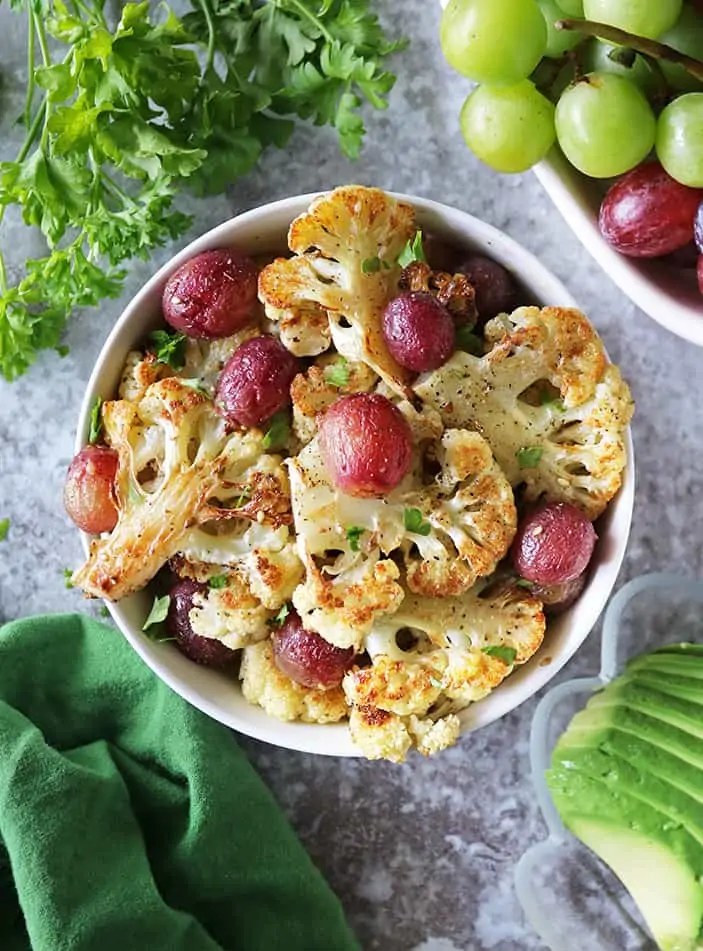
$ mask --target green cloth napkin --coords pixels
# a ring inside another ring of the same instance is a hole
[[[153,675],[116,630],[76,614],[15,621],[0,629],[0,947],[5,951],[272,951],[359,951],[339,904],[308,857],[271,796],[227,730],[187,704]]]

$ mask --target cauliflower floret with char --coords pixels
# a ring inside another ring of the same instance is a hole
[[[382,333],[381,318],[386,305],[396,293],[401,271],[396,259],[415,230],[414,211],[410,205],[400,202],[378,189],[347,185],[319,197],[290,226],[288,243],[295,256],[289,259],[280,258],[264,268],[259,277],[259,295],[269,319],[280,321],[282,343],[297,355],[316,355],[324,349],[319,324],[319,306],[326,310],[331,339],[339,353],[349,360],[366,363],[400,394],[407,391],[410,376],[390,355]],[[304,348],[301,330],[310,321],[313,326],[310,348]]]
[[[367,759],[384,759],[397,763],[403,763],[410,749],[414,746],[424,755],[432,755],[455,744],[460,734],[460,721],[455,715],[449,714],[436,720],[427,717],[421,718],[414,715],[403,717],[372,706],[354,706],[351,711],[349,725],[353,741]]]
[[[267,610],[251,592],[244,578],[237,571],[229,571],[225,586],[218,588],[209,588],[204,592],[198,592],[193,597],[193,607],[190,612],[189,617],[194,633],[219,640],[230,649],[235,650],[268,638],[270,634],[269,622],[274,613]]]
[[[298,374],[294,379],[290,389],[293,409],[293,431],[302,444],[306,444],[314,437],[317,431],[316,418],[327,410],[342,394],[371,391],[378,379],[377,375],[363,363],[356,363],[340,358],[332,359],[325,356],[317,364],[312,366],[304,373]]]
[[[271,640],[244,647],[240,672],[243,695],[249,702],[260,706],[270,715],[285,721],[299,720],[309,723],[331,723],[340,721],[348,715],[348,707],[341,687],[326,689],[304,687],[287,678],[275,665]]]
[[[524,482],[527,501],[542,498],[576,504],[591,520],[598,517],[619,489],[626,460],[624,433],[633,413],[632,397],[617,368],[607,363],[601,340],[583,314],[575,309],[525,307],[494,319],[486,326],[486,337],[493,347],[481,358],[462,352],[455,353],[443,367],[418,379],[414,392],[439,410],[446,425],[474,428],[486,438],[499,465],[513,486]],[[542,387],[559,391],[560,400],[549,399],[541,406],[525,397]]]

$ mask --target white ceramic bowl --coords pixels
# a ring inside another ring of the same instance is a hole
[[[352,743],[346,725],[316,725],[280,722],[244,700],[237,683],[223,674],[191,663],[171,645],[152,642],[140,631],[153,599],[142,591],[108,607],[116,623],[135,650],[159,677],[189,702],[217,720],[241,732],[276,745],[313,753],[344,756],[359,755]],[[590,582],[578,602],[551,625],[543,647],[528,664],[512,675],[492,695],[460,714],[464,733],[482,727],[508,713],[546,684],[576,651],[594,626],[615,584],[628,539],[633,507],[634,484],[632,444],[628,433],[628,468],[622,489],[605,515]],[[306,209],[314,195],[305,195],[271,203],[228,221],[192,242],[154,275],[130,302],[109,335],[90,378],[80,414],[75,451],[87,443],[90,410],[96,396],[114,398],[127,352],[138,344],[149,330],[161,324],[160,299],[165,281],[178,266],[200,251],[233,244],[253,254],[281,250],[290,221]],[[484,252],[518,275],[530,302],[569,307],[575,303],[563,285],[536,259],[506,235],[467,214],[428,200],[398,195],[415,206],[420,226],[460,245]],[[84,536],[84,547],[87,553],[88,537]]]

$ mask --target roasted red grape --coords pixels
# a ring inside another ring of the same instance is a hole
[[[68,468],[64,489],[64,506],[69,516],[80,529],[91,534],[98,534],[111,531],[116,525],[118,518],[118,511],[115,500],[114,486],[118,465],[118,455],[116,451],[105,446],[91,446],[83,448],[73,459]]]
[[[599,223],[601,233],[608,243],[623,254],[633,257],[655,257],[662,256],[684,246],[692,240],[694,217],[703,197],[703,191],[687,187],[672,179],[658,162],[652,161],[643,164],[624,175],[610,188],[601,205]]]
[[[476,307],[482,324],[501,313],[511,311],[515,305],[516,291],[513,279],[507,270],[492,259],[480,254],[472,254],[459,266],[458,271],[466,276],[474,287]]]
[[[298,614],[292,610],[282,626],[273,635],[273,654],[275,663],[281,672],[297,683],[310,688],[331,688],[340,684],[345,673],[353,664],[355,655],[353,649],[342,649],[334,646],[317,633],[305,629]]]
[[[290,403],[290,385],[300,369],[299,361],[274,337],[265,335],[251,339],[240,346],[231,357],[221,372],[216,389],[215,403],[221,413],[228,421],[249,427],[261,424]]]
[[[520,523],[511,550],[511,555],[514,568],[522,578],[543,585],[560,585],[575,579],[585,571],[592,555],[597,536],[592,524],[579,509],[567,502],[545,503],[528,513]]]
[[[549,585],[532,584],[530,592],[533,596],[542,601],[545,613],[549,615],[556,615],[568,609],[579,597],[584,589],[588,572],[584,572],[574,579],[561,584]]]
[[[401,366],[416,372],[430,371],[438,368],[447,360],[454,350],[455,331],[454,322],[447,308],[430,293],[421,291],[405,292],[391,300],[384,312],[382,319],[383,334],[390,353]]]
[[[208,586],[190,579],[181,579],[170,589],[170,602],[165,624],[168,636],[174,638],[178,649],[187,657],[198,664],[221,667],[230,664],[237,654],[215,638],[204,637],[194,633],[189,616],[192,609],[194,594],[207,592]]]
[[[412,462],[412,437],[409,425],[399,410],[383,395],[358,393],[339,398],[320,420],[320,443],[323,460],[332,480],[339,489],[348,494],[359,497],[376,497],[385,495],[400,483],[409,470]]]
[[[694,237],[695,243],[699,251],[703,254],[703,201],[700,202],[697,210],[694,222]]]
[[[202,338],[215,338],[231,335],[248,323],[252,317],[257,298],[257,267],[250,258],[235,249],[217,249],[203,252],[181,265],[168,280],[163,292],[162,307],[165,320],[177,330],[191,337]]]

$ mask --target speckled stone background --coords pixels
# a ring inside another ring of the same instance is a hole
[[[224,197],[191,205],[196,217],[189,239],[232,215],[272,199],[354,181],[431,197],[468,211],[505,230],[532,251],[565,282],[602,333],[612,357],[620,363],[636,397],[637,503],[629,553],[619,582],[650,569],[670,569],[698,577],[702,570],[701,495],[703,491],[703,352],[667,333],[638,311],[586,255],[532,175],[500,177],[480,165],[463,147],[456,117],[467,87],[442,62],[437,40],[438,7],[432,0],[377,0],[380,13],[390,28],[407,32],[413,43],[394,63],[400,78],[387,113],[368,115],[368,143],[357,165],[341,158],[332,134],[325,130],[300,130],[285,153],[270,152],[258,170]],[[511,884],[515,860],[544,833],[528,777],[527,743],[535,700],[434,760],[415,758],[403,767],[314,757],[242,741],[342,902],[366,951],[532,951],[542,946],[523,919]],[[11,386],[0,381],[0,518],[11,518],[10,538],[0,546],[0,621],[46,611],[94,610],[64,586],[63,570],[81,559],[78,537],[60,505],[63,477],[72,453],[75,423],[84,386],[105,337],[129,296],[176,248],[167,248],[135,267],[123,298],[72,319],[66,340],[72,351],[65,359],[47,353],[27,376]],[[0,52],[2,69],[0,157],[13,156],[18,136],[10,122],[21,110],[24,78],[22,20],[0,8]],[[15,218],[8,216],[1,234],[2,245],[16,265],[37,250]],[[556,680],[596,671],[599,644],[597,630]]]

